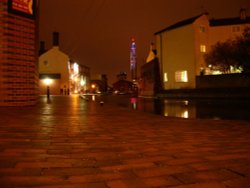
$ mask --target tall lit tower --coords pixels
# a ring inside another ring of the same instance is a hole
[[[137,71],[136,56],[136,45],[135,40],[133,37],[131,40],[130,55],[130,64],[131,78],[134,82],[135,81],[137,77]]]

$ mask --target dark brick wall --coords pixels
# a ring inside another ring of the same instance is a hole
[[[8,7],[7,0],[0,0],[0,37],[0,102],[0,106],[16,106],[31,105],[36,104],[38,96],[38,80],[36,44],[37,37],[36,32],[36,21],[25,17],[14,14],[8,13]]]

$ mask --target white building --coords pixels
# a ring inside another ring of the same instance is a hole
[[[53,47],[49,50],[42,54],[39,58],[39,86],[40,94],[46,94],[48,85],[50,89],[50,93],[54,95],[61,94],[69,94],[70,84],[69,77],[70,79],[69,70],[69,56],[61,51],[60,52],[59,45],[59,34],[55,32],[54,34],[53,32]],[[48,79],[50,79],[50,83],[47,83]]]
[[[245,17],[245,11],[241,10],[241,17],[235,18],[220,19],[214,20],[209,20],[208,15],[204,14],[179,22],[164,29],[156,33],[155,32],[157,53],[159,58],[163,85],[163,89],[171,89],[192,88],[196,88],[196,76],[200,75],[201,70],[208,68],[204,60],[204,54],[210,50],[212,45],[220,41],[221,42],[234,38],[241,35],[246,27],[250,27],[250,17]]]

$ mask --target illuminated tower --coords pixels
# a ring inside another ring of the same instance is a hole
[[[137,77],[137,72],[136,57],[136,45],[135,40],[133,37],[131,40],[130,55],[130,65],[131,77],[132,81],[135,81]]]
[[[38,98],[38,84],[37,53],[37,26],[36,13],[38,0],[0,0],[0,106],[17,106],[32,105],[36,103]]]

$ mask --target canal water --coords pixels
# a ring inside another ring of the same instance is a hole
[[[190,118],[207,119],[217,119],[240,120],[250,120],[250,100],[245,99],[239,100],[235,99],[231,100],[224,99],[198,100],[170,99],[143,98],[131,97],[123,95],[118,96],[103,96],[99,99],[107,103],[119,106],[120,107],[128,108],[132,110],[136,110],[145,112],[149,113],[153,113],[168,117]]]

